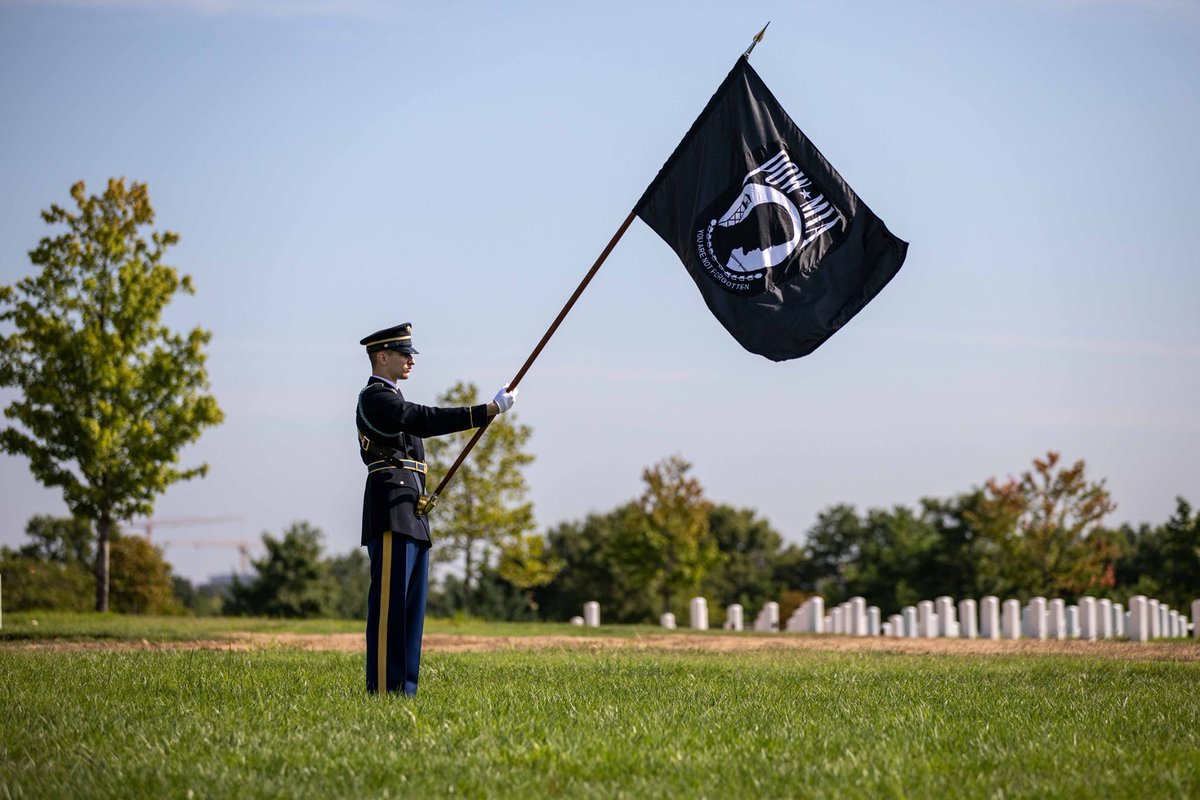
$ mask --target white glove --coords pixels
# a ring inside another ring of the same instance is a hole
[[[519,390],[515,389],[510,392],[507,387],[502,387],[494,396],[493,401],[497,406],[501,414],[507,411],[514,405],[517,394]]]

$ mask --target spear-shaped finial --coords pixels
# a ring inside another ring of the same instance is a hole
[[[770,23],[768,20],[768,23],[754,36],[750,45],[744,54],[744,57],[748,58],[756,45],[762,40],[766,30]]]

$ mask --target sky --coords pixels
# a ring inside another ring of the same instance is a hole
[[[1188,0],[1014,0],[814,3],[388,3],[381,0],[86,0],[0,3],[0,285],[32,273],[27,253],[52,230],[38,215],[82,179],[97,193],[112,175],[147,183],[160,228],[182,234],[167,261],[193,277],[197,291],[167,308],[168,325],[210,329],[210,385],[227,418],[182,452],[182,465],[209,464],[208,477],[171,487],[156,504],[156,519],[210,521],[154,529],[177,573],[198,581],[237,566],[237,551],[225,545],[187,546],[187,540],[252,542],[302,519],[320,527],[331,554],[358,546],[364,473],[354,440],[353,405],[369,371],[358,340],[381,328],[411,320],[419,356],[405,396],[428,404],[459,379],[474,382],[487,397],[510,380],[754,34],[772,22],[751,62],[794,120],[889,229],[911,244],[903,270],[869,306],[810,357],[778,364],[746,352],[717,324],[672,250],[640,221],[631,227],[522,383],[514,415],[533,429],[527,478],[540,529],[613,508],[640,494],[642,469],[673,454],[687,459],[710,500],[754,509],[794,543],[832,503],[884,508],[952,495],[1023,470],[1051,448],[1105,482],[1118,506],[1109,522],[1165,522],[1180,495],[1200,504],[1200,156],[1200,3]],[[0,544],[19,545],[31,515],[67,513],[59,492],[36,484],[24,458],[0,454]]]

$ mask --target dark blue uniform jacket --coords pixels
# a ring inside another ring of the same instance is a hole
[[[395,458],[423,462],[425,457],[423,438],[477,428],[487,420],[487,405],[447,408],[426,406],[406,401],[400,391],[373,375],[359,395],[356,416],[357,429],[380,447],[391,449]],[[360,448],[360,455],[368,470],[363,507],[362,542],[364,546],[387,531],[401,534],[419,542],[431,543],[428,519],[415,513],[417,499],[426,492],[425,475],[413,470],[397,468]]]

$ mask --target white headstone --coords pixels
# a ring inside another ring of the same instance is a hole
[[[979,634],[978,625],[978,617],[975,599],[963,599],[958,604],[958,611],[960,630],[960,635],[962,638],[973,639],[977,638]]]
[[[1144,642],[1150,638],[1149,609],[1147,598],[1141,594],[1131,598],[1129,604],[1129,615],[1127,635],[1131,641]]]
[[[726,618],[723,627],[726,630],[739,631],[744,631],[743,607],[739,604],[735,603],[728,606],[726,610]]]
[[[1171,638],[1177,638],[1181,636],[1180,629],[1180,616],[1178,612],[1173,609],[1169,611],[1169,634]]]
[[[1000,635],[999,600],[996,596],[986,596],[981,600],[980,609],[980,637],[986,639],[998,639]]]
[[[867,608],[867,635],[872,636],[880,636],[882,627],[881,620],[881,610],[876,606],[871,606]]]
[[[1098,636],[1096,597],[1085,596],[1079,599],[1079,635],[1081,639],[1094,640]]]
[[[1149,628],[1149,635],[1152,640],[1162,636],[1161,623],[1159,612],[1160,605],[1157,599],[1151,598],[1147,600],[1147,612]]]
[[[1123,638],[1126,636],[1125,622],[1126,618],[1125,610],[1122,604],[1115,602],[1112,606],[1112,628],[1114,637]]]
[[[1160,636],[1165,637],[1170,636],[1169,625],[1169,606],[1165,603],[1160,603],[1158,611],[1159,615],[1159,626]]]
[[[916,607],[912,606],[905,606],[902,611],[903,622],[902,633],[904,637],[912,638],[918,636],[918,613]]]
[[[845,632],[843,618],[844,610],[840,604],[831,610],[830,614],[831,624],[831,632],[835,634],[842,634]]]
[[[1021,605],[1019,601],[1014,599],[1004,600],[1002,607],[1002,614],[1001,625],[1002,637],[1006,639],[1020,639]]]
[[[1192,632],[1194,638],[1200,639],[1200,598],[1192,601],[1192,612],[1191,616]]]
[[[898,614],[894,614],[889,616],[888,622],[890,626],[889,635],[893,637],[900,637],[904,635],[904,619],[902,615]]]
[[[891,626],[890,622],[882,622],[880,628],[880,636],[885,637],[891,637]]]
[[[1113,625],[1112,602],[1109,598],[1098,599],[1096,612],[1097,618],[1097,635],[1102,638],[1111,638],[1114,634]]]
[[[918,622],[919,636],[926,638],[933,638],[937,636],[937,618],[934,609],[934,602],[927,600],[923,600],[917,603],[918,615]]]
[[[584,621],[583,617],[579,616],[573,616],[570,620],[570,624],[575,625],[582,626],[584,625]]]
[[[1041,640],[1047,638],[1047,602],[1045,597],[1033,597],[1028,604],[1028,615],[1029,627],[1028,634],[1030,638]]]
[[[1079,607],[1076,605],[1071,605],[1066,608],[1066,618],[1067,638],[1079,638],[1080,633],[1079,614]]]
[[[809,613],[810,615],[811,626],[809,630],[814,633],[824,633],[827,629],[824,624],[825,615],[824,608],[824,598],[817,596],[809,599],[807,602],[811,604]]]
[[[855,597],[850,600],[850,623],[848,633],[857,636],[864,636],[868,634],[867,627],[866,604],[864,597]]]
[[[1049,638],[1062,639],[1066,637],[1065,601],[1060,598],[1054,598],[1049,601],[1047,609],[1047,635]]]
[[[693,597],[690,603],[690,628],[697,630],[708,630],[708,612],[706,599],[703,597]]]
[[[755,631],[768,632],[777,632],[779,628],[779,608],[778,603],[771,601],[764,604],[756,617],[753,627]]]
[[[938,619],[938,635],[942,637],[957,638],[959,625],[956,616],[956,609],[953,599],[947,596],[939,596],[935,602],[935,608]]]
[[[598,627],[600,624],[600,604],[596,601],[589,601],[584,603],[583,612],[583,616],[585,624],[590,627]]]
[[[670,612],[664,612],[660,617],[660,626],[666,629],[676,629],[677,625],[675,615]]]

